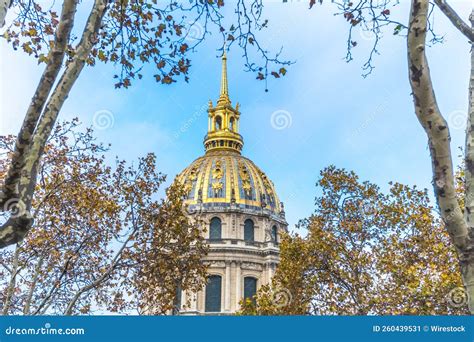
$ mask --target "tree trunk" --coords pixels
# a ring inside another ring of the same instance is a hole
[[[9,7],[11,6],[12,0],[0,0],[0,28],[2,28],[4,26],[5,22],[5,18],[7,14]]]
[[[469,85],[468,106],[466,134],[465,179],[465,216],[471,239],[473,238],[474,226],[474,39],[471,39],[471,65]],[[471,313],[474,313],[474,258],[472,250],[467,260],[468,264],[465,271],[466,275],[463,277],[468,293],[469,306]],[[470,15],[471,31],[474,32],[474,7]]]
[[[5,178],[0,200],[6,201],[10,199],[18,196],[18,184],[29,146],[32,141],[33,135],[47,99],[53,87],[63,63],[66,48],[69,41],[71,31],[74,25],[74,20],[77,8],[78,0],[65,0],[63,4],[58,27],[55,33],[53,45],[48,55],[48,62],[39,82],[27,111],[15,144],[15,148],[8,172]]]
[[[409,81],[412,89],[415,111],[418,119],[427,134],[432,164],[434,193],[440,210],[441,216],[448,232],[458,253],[463,282],[468,295],[469,310],[474,313],[474,248],[469,232],[471,231],[465,219],[456,197],[453,167],[450,145],[450,137],[448,124],[439,109],[434,92],[427,58],[425,52],[427,27],[429,7],[429,0],[412,0],[409,22],[407,44],[409,75]]]
[[[3,225],[0,230],[0,248],[2,248],[22,240],[33,224],[33,219],[30,214],[31,205],[33,198],[40,158],[43,153],[44,148],[53,128],[62,106],[67,98],[72,87],[78,78],[82,70],[94,44],[95,44],[102,20],[107,8],[108,0],[95,0],[93,7],[88,18],[80,41],[77,46],[73,60],[69,62],[44,108],[42,115],[29,145],[26,156],[22,154],[21,170],[12,170],[20,176],[18,183],[18,198],[16,202],[21,204],[22,209],[20,214],[11,216]],[[3,193],[3,201],[7,198]],[[76,4],[77,0],[72,1]],[[10,178],[7,174],[7,180]]]
[[[470,228],[474,226],[474,128],[473,130],[474,124],[474,44],[471,42],[471,67],[469,87],[466,133],[465,150],[465,216],[467,224]],[[474,9],[470,17],[471,23],[474,29]]]

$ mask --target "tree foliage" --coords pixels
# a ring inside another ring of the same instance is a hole
[[[297,234],[284,236],[281,245],[281,260],[271,286],[266,286],[258,291],[257,306],[248,301],[243,306],[242,314],[325,314],[360,315],[377,314],[381,315],[418,314],[467,314],[466,301],[458,303],[453,293],[462,283],[456,253],[442,222],[431,205],[426,191],[392,182],[388,193],[383,193],[379,187],[369,182],[361,182],[355,173],[331,166],[323,170],[318,184],[322,194],[315,199],[315,211],[310,217],[301,221],[299,226],[307,231],[305,238]],[[282,295],[285,302],[278,301]]]
[[[209,34],[218,33],[229,49],[234,43],[242,48],[245,56],[247,71],[262,72],[266,76],[275,70],[268,69],[273,65],[286,65],[291,62],[279,58],[282,51],[272,54],[259,42],[257,35],[259,31],[268,27],[268,20],[263,17],[263,1],[257,0],[245,1],[241,0],[226,6],[235,6],[235,17],[224,18],[224,1],[203,0],[193,1],[171,1],[159,2],[155,0],[132,0],[104,1],[103,17],[100,23],[93,46],[86,60],[88,65],[94,65],[99,62],[118,64],[120,72],[113,77],[117,79],[116,87],[127,87],[131,85],[132,80],[143,76],[142,68],[147,64],[152,64],[156,69],[155,79],[162,83],[168,84],[176,81],[179,76],[187,77],[190,61],[187,55],[197,47]],[[20,49],[38,59],[39,63],[47,63],[51,57],[49,53],[54,44],[54,37],[61,23],[59,6],[53,2],[15,0],[12,5],[17,14],[2,36],[16,49]],[[65,52],[69,60],[74,58],[77,48],[73,44],[77,37],[72,33]],[[254,59],[255,53],[263,58],[263,64]]]
[[[137,291],[140,293],[140,311],[147,314],[162,314],[176,309],[180,296],[179,291],[197,292],[203,287],[207,274],[207,268],[202,259],[208,253],[208,247],[203,237],[203,231],[199,228],[205,225],[200,221],[190,219],[186,214],[184,200],[186,193],[181,185],[175,182],[167,189],[166,198],[162,200],[158,207],[151,211],[151,217],[147,217],[144,232],[137,238],[138,246],[135,251],[137,262],[141,265],[135,281]],[[186,307],[191,303],[181,303]]]
[[[105,156],[107,147],[96,143],[91,129],[79,130],[78,120],[57,125],[47,145],[39,169],[39,179],[33,201],[32,214],[36,219],[29,235],[13,248],[0,250],[1,294],[1,307],[3,314],[87,314],[97,312],[124,312],[148,308],[148,312],[161,313],[172,308],[177,284],[183,288],[199,289],[204,280],[205,267],[199,260],[208,251],[200,235],[201,229],[198,224],[189,222],[182,210],[182,190],[174,185],[167,190],[168,199],[157,201],[156,195],[165,180],[165,176],[156,171],[156,161],[153,153],[141,158],[135,166],[129,166],[124,161],[116,160],[114,166],[108,166]],[[3,175],[15,140],[15,136],[1,136],[0,141],[2,150],[7,151],[0,160],[0,170]]]

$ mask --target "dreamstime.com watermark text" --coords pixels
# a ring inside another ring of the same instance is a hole
[[[32,328],[26,328],[22,327],[22,328],[10,326],[4,329],[4,334],[8,336],[23,335],[85,335],[85,329],[81,328],[53,328],[50,323],[46,323],[43,327]]]

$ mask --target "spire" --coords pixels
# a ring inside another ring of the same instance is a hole
[[[239,107],[238,103],[234,109],[229,98],[228,90],[227,67],[227,54],[226,56],[225,46],[222,57],[222,70],[220,94],[216,106],[213,106],[212,101],[209,102],[208,115],[208,133],[205,137],[204,142],[206,153],[209,152],[219,150],[233,151],[239,153],[242,149],[243,145],[243,141],[242,137],[239,133],[239,126],[240,116]]]
[[[228,89],[227,68],[227,61],[226,48],[224,45],[224,49],[222,57],[222,72],[221,79],[220,96],[218,102],[226,101],[224,102],[230,102],[229,98]]]

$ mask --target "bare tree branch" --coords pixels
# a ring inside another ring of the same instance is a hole
[[[114,258],[113,258],[109,267],[100,277],[93,282],[85,286],[78,290],[74,296],[68,304],[64,313],[64,315],[72,315],[75,305],[82,295],[95,288],[101,285],[112,273],[118,265],[121,258],[123,252],[127,246],[128,243],[132,238],[137,229],[136,227],[124,242],[121,247],[117,252]]]
[[[0,28],[2,28],[4,26],[5,22],[5,18],[7,14],[8,10],[11,5],[13,1],[14,0],[0,0]]]
[[[23,314],[25,315],[29,315],[30,313],[31,304],[33,296],[37,283],[39,277],[41,272],[42,272],[42,267],[44,259],[44,256],[40,256],[36,266],[32,281],[29,287],[28,293],[25,304],[23,310]]]
[[[445,15],[458,30],[462,33],[472,42],[474,41],[474,30],[466,23],[462,19],[456,12],[447,2],[446,0],[433,0],[438,7]]]

